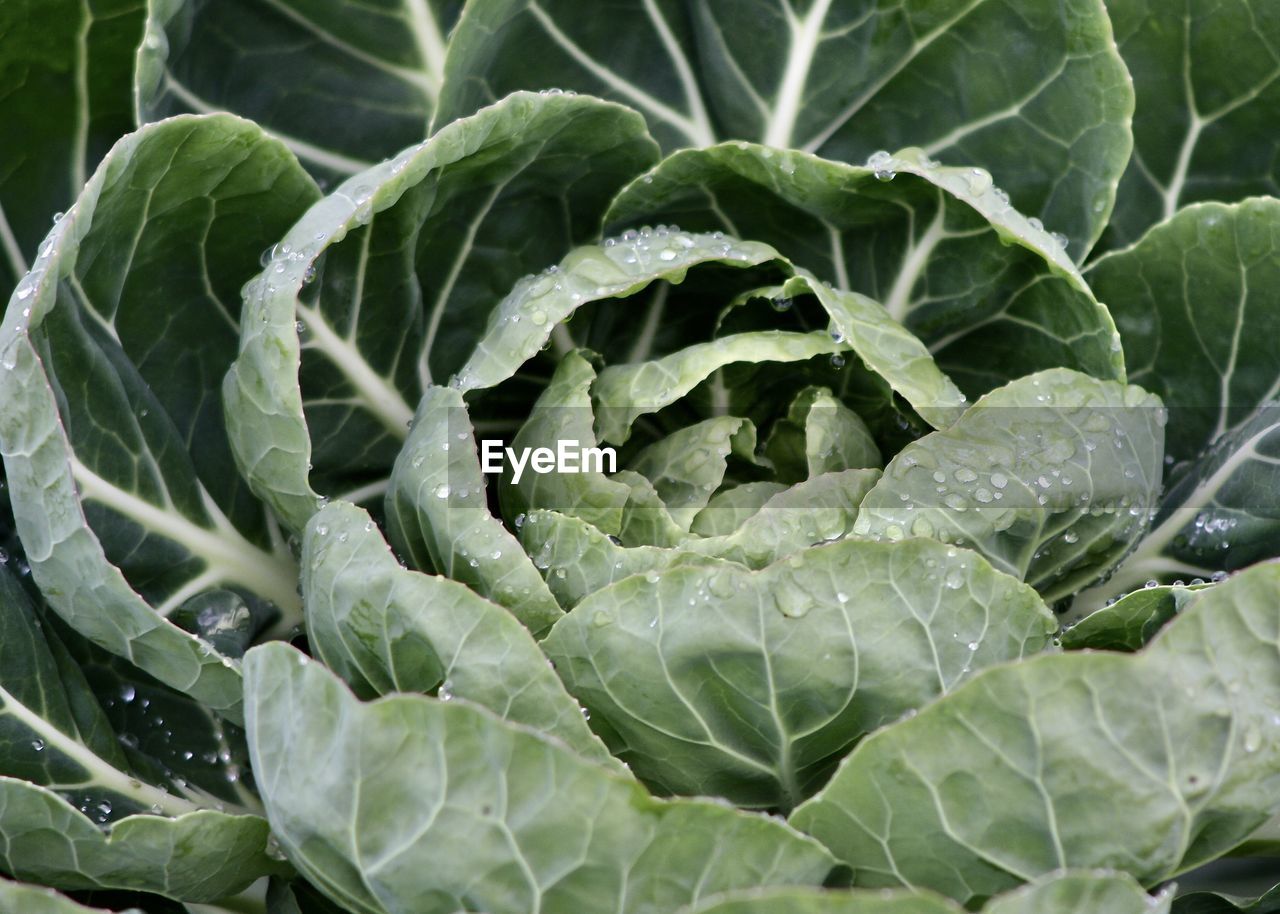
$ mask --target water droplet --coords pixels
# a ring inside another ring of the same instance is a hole
[[[31,741],[31,747],[34,751],[39,752],[45,748],[45,743],[42,739],[36,738]]]

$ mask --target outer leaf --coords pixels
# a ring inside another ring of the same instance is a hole
[[[474,433],[460,394],[451,388],[431,387],[424,395],[411,434],[393,469],[385,505],[391,541],[421,572],[438,572],[463,583],[484,597],[506,607],[535,634],[543,632],[562,614],[537,571],[511,533],[489,512],[481,465],[476,453]]]
[[[1255,899],[1234,899],[1208,892],[1197,892],[1188,894],[1178,898],[1173,907],[1174,914],[1247,914],[1276,914],[1280,909],[1280,886]]]
[[[1242,426],[1257,407],[1280,396],[1280,355],[1270,343],[1280,329],[1280,200],[1262,198],[1231,205],[1209,203],[1192,206],[1153,229],[1134,246],[1098,259],[1087,275],[1100,298],[1109,303],[1123,338],[1132,381],[1159,395],[1171,410],[1166,449],[1174,460],[1194,459],[1205,447]]]
[[[1277,65],[1280,61],[1280,17],[1271,5],[1250,0],[1189,0],[1171,5],[1154,0],[1106,0],[1119,48],[1132,77],[1138,105],[1133,123],[1134,154],[1119,187],[1115,212],[1103,241],[1107,247],[1119,247],[1137,240],[1151,225],[1170,218],[1185,204],[1207,200],[1235,201],[1254,194],[1275,194],[1280,186],[1279,145],[1271,124],[1272,114],[1280,100]]]
[[[198,789],[189,791],[185,797],[168,794],[164,788],[142,783],[127,762],[101,706],[97,704],[81,671],[73,664],[61,663],[61,645],[41,632],[41,622],[25,592],[7,571],[0,569],[0,744],[6,747],[0,762],[0,774],[25,779],[63,794],[99,824],[150,808],[173,815],[194,811],[203,797]]]
[[[1062,634],[1062,646],[1069,650],[1087,649],[1132,652],[1140,649],[1146,644],[1191,601],[1195,589],[1181,586],[1144,588],[1124,596],[1115,602],[1087,616],[1075,625],[1065,628]]]
[[[473,701],[505,719],[521,723],[560,740],[584,757],[608,765],[613,760],[587,727],[580,707],[570,698],[529,632],[506,610],[479,597],[458,581],[406,571],[395,559],[366,512],[350,505],[335,502],[316,515],[308,526],[303,549],[303,592],[308,605],[309,639],[323,660],[361,695],[370,697],[391,692],[435,692],[442,698],[457,697]]]
[[[255,816],[234,816],[210,810],[191,811],[172,819],[154,815],[133,815],[115,822],[106,835],[96,824],[53,793],[24,781],[0,776],[0,868],[19,879],[71,890],[105,888],[142,890],[185,901],[210,902],[236,893],[263,876],[285,872],[287,868],[268,855],[270,833],[266,821]]]
[[[483,316],[520,275],[541,267],[596,233],[600,213],[618,186],[654,160],[655,152],[639,116],[618,106],[584,98],[551,98],[521,93],[442,130],[425,143],[350,179],[309,211],[284,238],[261,277],[246,290],[248,308],[239,357],[223,388],[237,462],[255,490],[296,532],[318,508],[313,483],[335,493],[379,490],[404,440],[416,401],[432,382],[442,382],[462,364],[481,335]],[[315,287],[304,290],[309,275],[317,277]]]
[[[553,743],[462,702],[444,703],[417,696],[393,696],[362,706],[329,674],[282,644],[252,650],[246,659],[251,746],[273,826],[290,856],[313,882],[356,912],[450,913],[465,909],[503,914],[536,910],[549,914],[608,909],[623,912],[665,912],[714,893],[752,885],[819,883],[832,864],[826,852],[776,822],[704,802],[663,802],[650,799],[639,786],[584,760]]]
[[[997,897],[981,908],[983,914],[1169,914],[1174,892],[1170,889],[1151,896],[1128,874],[1102,870],[1056,872],[1036,880],[1032,884]]]
[[[1091,378],[1061,368],[1020,379],[983,397],[951,428],[927,436],[896,454],[882,479],[862,503],[854,534],[891,539],[928,535],[974,547],[1000,568],[1032,584],[1053,603],[1106,573],[1142,534],[1159,489],[1164,419],[1159,400],[1139,388]]]
[[[91,914],[102,910],[83,906],[50,889],[23,884],[0,878],[0,910],[18,912],[25,914]],[[120,914],[146,914],[137,908],[130,908]]]
[[[977,556],[926,539],[892,545],[851,541],[814,548],[755,573],[734,566],[684,567],[629,578],[587,597],[556,625],[542,645],[570,689],[607,727],[615,750],[641,777],[667,793],[725,796],[737,805],[790,809],[827,779],[837,759],[863,735],[950,690],[973,669],[1041,650],[1057,623],[1030,588],[996,572]]]
[[[1172,893],[1165,893],[1154,899],[1127,875],[1105,871],[1087,872],[1067,871],[1039,880],[1032,885],[997,897],[981,908],[982,914],[1168,914]],[[772,914],[784,910],[790,914],[939,914],[959,914],[963,909],[950,900],[925,892],[883,891],[822,892],[806,889],[771,889],[739,893],[687,910],[684,914]]]
[[[266,823],[248,816],[204,815],[199,808],[222,804],[200,788],[129,762],[79,668],[68,661],[56,637],[44,631],[28,596],[8,572],[0,568],[0,868],[9,873],[66,888],[127,887],[204,900],[234,891],[277,866],[265,856]],[[113,832],[141,835],[137,846],[109,843],[98,828],[109,824]],[[200,846],[157,844],[186,833],[200,833]]]
[[[713,341],[693,344],[662,358],[646,362],[611,366],[603,370],[591,388],[601,439],[619,444],[626,441],[636,418],[675,403],[724,366],[740,362],[786,362],[807,360],[823,354],[836,354],[848,349],[823,331],[804,334],[781,331],[760,331],[721,337]]]
[[[442,81],[446,37],[462,5],[461,0],[394,0],[374,5],[305,0],[258,3],[251,0],[147,0],[147,36],[138,53],[136,104],[140,124],[184,112],[231,111],[256,120],[283,142],[316,174],[347,177],[424,136]]]
[[[1271,403],[1257,412],[1247,423],[1225,437],[1199,459],[1180,468],[1171,481],[1149,533],[1110,580],[1078,595],[1074,605],[1076,613],[1092,611],[1106,597],[1137,588],[1148,580],[1168,581],[1215,577],[1280,554],[1280,407]]]
[[[237,592],[261,613],[272,603],[287,615],[297,612],[296,569],[271,520],[234,472],[210,379],[220,375],[235,353],[240,282],[254,270],[254,251],[286,226],[317,192],[291,155],[251,125],[227,116],[179,118],[145,128],[121,141],[100,167],[72,211],[53,228],[32,271],[13,294],[0,334],[0,435],[17,523],[34,575],[52,606],[77,630],[161,680],[234,717],[240,701],[239,673],[205,643],[164,620],[189,600],[213,588]]]
[[[680,914],[776,914],[784,911],[788,914],[960,914],[964,910],[949,900],[928,893],[912,892],[841,892],[796,888],[763,889],[726,895],[704,904],[681,910]]]
[[[933,888],[963,901],[984,897],[1062,867],[1109,867],[1129,872],[1145,885],[1155,884],[1213,858],[1241,842],[1280,807],[1280,743],[1273,739],[1280,700],[1280,566],[1266,564],[1204,592],[1144,650],[1133,655],[1101,653],[1046,656],[987,671],[907,721],[885,729],[859,746],[823,792],[792,815],[793,823],[824,841],[841,858],[856,864],[855,883],[868,886],[906,884]]]
[[[0,98],[0,121],[6,125],[0,140],[0,249],[0,300],[7,300],[17,282],[28,272],[28,265],[55,212],[66,209],[75,199],[95,166],[116,139],[133,128],[129,90],[135,50],[142,36],[143,14],[138,0],[104,0],[90,4],[67,0],[6,0],[0,12],[0,84],[6,88]]]
[[[643,111],[666,148],[710,145],[716,138],[753,139],[774,147],[792,147],[846,161],[862,161],[879,146],[919,145],[952,162],[986,165],[1007,184],[1016,204],[1073,238],[1072,254],[1082,255],[1102,229],[1131,147],[1132,88],[1115,48],[1105,7],[1094,1],[1008,3],[1001,0],[977,0],[886,6],[869,0],[763,3],[758,0],[634,0],[613,5],[609,17],[584,17],[574,0],[482,0],[469,6],[454,34],[436,123],[445,123],[517,88],[572,88],[623,101]],[[988,54],[991,35],[999,35],[1007,54]]]
[[[726,143],[706,149],[678,151],[622,191],[607,218],[616,225],[648,221],[677,222],[687,230],[725,230],[764,241],[839,287],[882,301],[890,315],[928,343],[946,372],[974,396],[1029,372],[1062,365],[1107,378],[1124,379],[1119,343],[1108,310],[1095,299],[1058,237],[1010,206],[1009,197],[982,168],[941,167],[918,147],[891,155],[881,152],[864,167],[752,144]]]

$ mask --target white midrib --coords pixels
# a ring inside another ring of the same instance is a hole
[[[206,564],[210,577],[224,583],[238,583],[269,600],[286,613],[298,610],[300,601],[296,590],[297,572],[284,557],[271,555],[244,539],[206,498],[206,506],[215,524],[215,530],[195,524],[175,511],[161,508],[110,483],[73,457],[71,461],[72,474],[79,487],[81,500],[93,500],[129,518],[145,528],[179,544]]]
[[[444,62],[446,54],[446,47],[438,25],[428,5],[428,0],[405,0],[405,8],[408,15],[408,23],[417,45],[424,69],[431,84],[426,87],[433,99],[437,96],[444,77]]]
[[[29,268],[7,218],[2,204],[0,204],[0,246],[16,276],[20,278],[26,274]]]
[[[93,21],[93,16],[87,0],[81,0],[80,6],[82,19],[77,35],[75,70],[77,117],[74,127],[71,151],[71,176],[70,199],[78,196],[87,179],[86,170],[89,113],[88,57],[89,53],[88,38]]]
[[[418,88],[433,99],[437,94],[440,80],[426,68],[428,61],[424,58],[424,73],[393,64],[368,53],[333,34],[280,0],[264,0],[267,4],[280,15],[293,21],[324,43],[371,67]],[[414,24],[410,21],[411,30]]]
[[[338,334],[317,309],[298,303],[297,312],[311,336],[311,348],[320,350],[343,372],[354,387],[361,402],[396,438],[406,439],[413,412],[398,390],[371,368],[365,357],[352,342]]]
[[[297,156],[340,174],[353,175],[370,167],[373,163],[326,150],[300,139],[286,135],[276,130],[263,128],[264,133],[274,138],[283,144]],[[197,95],[166,72],[165,77],[165,87],[187,106],[197,113],[204,114],[221,113],[224,109],[215,106]]]
[[[700,124],[638,88],[592,58],[555,24],[553,19],[536,3],[530,3],[529,11],[557,45],[577,63],[612,90],[645,112],[676,127],[688,137],[692,145],[699,146],[709,145],[715,141],[708,124]]]
[[[897,276],[884,304],[889,313],[896,321],[901,322],[906,318],[912,290],[926,266],[936,247],[946,236],[944,225],[946,208],[940,199],[937,211],[930,225],[918,240],[912,240],[904,256]]]
[[[804,90],[817,48],[821,40],[822,27],[833,0],[817,0],[803,19],[790,18],[791,40],[786,68],[765,133],[764,144],[779,147],[789,147],[803,98]]]
[[[1236,317],[1227,364],[1220,378],[1219,415],[1213,435],[1211,440],[1217,440],[1226,432],[1231,404],[1230,387],[1237,367],[1240,344],[1245,322],[1245,311],[1249,295],[1248,274],[1242,262],[1238,264],[1240,284],[1240,292],[1236,308]]]
[[[1163,193],[1163,216],[1166,220],[1172,217],[1178,209],[1181,195],[1189,173],[1190,163],[1201,133],[1207,122],[1193,110],[1189,112],[1190,122],[1170,181]]]
[[[88,773],[93,784],[129,798],[147,808],[159,808],[165,815],[174,816],[197,811],[203,807],[131,777],[108,763],[81,743],[67,735],[43,718],[34,713],[8,691],[0,686],[0,696],[3,700],[3,709],[0,713],[10,715],[44,742],[44,751],[54,751],[69,758]]]

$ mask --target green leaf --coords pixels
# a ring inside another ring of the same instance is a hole
[[[1182,896],[1175,901],[1172,914],[1275,914],[1280,911],[1280,886],[1257,898],[1249,899],[1233,898],[1209,892],[1195,892]]]
[[[195,785],[128,759],[83,674],[38,615],[25,591],[7,570],[0,568],[0,869],[16,876],[65,888],[139,888],[181,898],[207,900],[234,892],[259,876],[280,868],[266,856],[267,823],[254,817],[210,812],[207,807],[224,808],[219,799]],[[200,845],[166,844],[199,834]]]
[[[505,464],[499,492],[503,512],[508,521],[535,509],[550,508],[581,518],[607,533],[616,534],[621,531],[623,512],[631,490],[625,485],[607,478],[603,467],[572,473],[555,471],[547,474],[538,473],[531,467],[525,467],[520,480],[515,480],[512,466]],[[534,404],[526,421],[509,446],[517,453],[543,447],[555,452],[560,441],[573,442],[582,448],[595,447],[599,442],[594,429],[591,388],[599,380],[584,351],[574,351],[565,354],[559,361],[552,377]]]
[[[48,888],[23,884],[0,878],[0,910],[19,912],[23,914],[94,914],[102,909],[85,907]],[[146,914],[138,908],[128,908],[119,914]]]
[[[492,387],[509,379],[551,339],[554,328],[580,308],[595,301],[633,296],[658,280],[681,283],[690,269],[703,264],[721,264],[743,270],[780,261],[778,253],[767,245],[730,238],[721,233],[693,234],[659,227],[656,231],[646,227],[604,240],[601,244],[578,247],[539,275],[522,278],[490,314],[488,324],[471,355],[451,383],[464,392]]]
[[[643,779],[668,793],[723,796],[737,805],[789,809],[824,783],[840,756],[863,735],[950,690],[974,669],[1041,650],[1058,625],[1033,590],[994,570],[978,556],[926,539],[897,544],[851,541],[810,549],[755,573],[737,566],[681,567],[629,578],[586,597],[552,629],[543,646],[570,690],[614,736],[614,749]]]
[[[251,0],[148,0],[146,36],[138,53],[136,85],[138,120],[143,123],[186,112],[232,111],[261,123],[274,137],[284,142],[313,173],[326,178],[350,176],[424,136],[442,81],[447,36],[462,6],[461,0],[399,0],[371,5],[302,0],[256,3]]]
[[[1091,378],[1066,369],[1055,369],[1018,380],[983,397],[951,428],[931,434],[902,449],[887,466],[884,477],[862,503],[854,531],[858,535],[896,540],[908,536],[930,536],[976,548],[999,569],[1026,580],[1053,603],[1099,578],[1113,567],[1144,531],[1160,485],[1164,417],[1159,400],[1139,388]]]
[[[645,221],[676,222],[689,231],[720,229],[764,241],[841,289],[852,290],[882,302],[891,317],[922,338],[934,352],[943,369],[973,396],[1019,376],[1060,365],[1106,378],[1124,379],[1123,362],[1112,319],[1087,286],[1059,238],[1011,206],[1008,196],[984,169],[943,167],[917,147],[880,155],[866,166],[830,161],[800,152],[742,143],[725,143],[706,149],[678,151],[625,188],[611,206],[608,220],[617,226]]]
[[[844,538],[851,532],[861,500],[881,476],[878,470],[850,470],[819,476],[780,491],[735,530],[718,536],[678,536],[668,548],[646,544],[625,546],[580,519],[548,511],[531,512],[520,528],[521,543],[545,575],[548,584],[562,607],[570,608],[588,595],[630,575],[686,564],[703,565],[720,558],[756,569],[815,545]],[[698,516],[719,510],[713,501]]]
[[[601,371],[591,388],[600,439],[621,445],[629,438],[633,423],[640,416],[655,412],[678,401],[721,368],[734,363],[787,362],[808,360],[819,355],[841,353],[849,348],[834,341],[827,333],[818,331],[802,334],[783,331],[761,331],[721,337],[713,341],[687,346],[665,357],[647,362],[611,366]]]
[[[398,564],[367,512],[347,504],[333,503],[317,514],[308,525],[303,547],[303,591],[307,606],[309,639],[321,658],[359,694],[367,698],[394,691],[435,693],[442,698],[456,697],[475,702],[503,718],[526,725],[559,740],[584,757],[606,765],[614,761],[587,727],[580,707],[570,698],[529,632],[512,615],[453,580],[410,572]]]
[[[997,897],[981,908],[982,914],[1168,914],[1171,892],[1152,898],[1128,875],[1105,871],[1079,872],[1065,871],[1037,881],[1032,885]],[[775,914],[781,910],[791,914],[956,914],[964,910],[951,901],[927,892],[882,890],[878,892],[862,891],[822,891],[798,889],[771,889],[731,894],[703,905],[687,909],[683,914]]]
[[[567,610],[584,598],[616,581],[637,574],[683,564],[715,563],[715,559],[676,549],[648,545],[626,546],[581,519],[551,511],[539,510],[530,513],[520,524],[521,544],[545,575],[547,584],[561,606]]]
[[[464,392],[492,387],[510,378],[552,338],[553,330],[582,306],[605,299],[630,297],[659,279],[679,284],[692,267],[716,263],[742,270],[767,264],[791,277],[780,287],[784,296],[814,295],[831,319],[833,341],[842,342],[937,428],[951,423],[963,409],[964,395],[937,367],[924,344],[892,318],[882,305],[856,293],[836,290],[791,265],[774,249],[758,242],[736,240],[721,233],[692,233],[662,227],[626,231],[620,236],[574,250],[558,264],[538,276],[523,279],[490,315],[489,325],[468,362],[451,382]],[[607,428],[624,429],[630,425],[630,404],[612,403],[624,412],[604,419]],[[645,413],[673,401],[680,387],[654,393],[654,401],[639,403]]]
[[[796,888],[775,888],[733,893],[713,899],[707,903],[684,909],[679,914],[777,914],[784,911],[788,914],[960,914],[963,910],[949,900],[928,893],[910,892],[843,892]]]
[[[1186,204],[1208,200],[1236,201],[1257,194],[1275,194],[1280,183],[1277,136],[1271,128],[1272,114],[1280,100],[1280,85],[1276,79],[1277,48],[1280,44],[1280,20],[1269,5],[1248,0],[1190,0],[1176,5],[1152,0],[1106,0],[1119,49],[1132,77],[1137,104],[1133,125],[1134,154],[1119,186],[1115,211],[1102,243],[1108,249],[1137,241],[1149,227],[1172,216]]]
[[[537,96],[521,93],[444,128],[427,141],[348,180],[304,215],[276,246],[264,271],[246,290],[247,313],[238,358],[224,385],[228,424],[238,463],[254,490],[296,533],[318,508],[318,489],[339,497],[380,489],[406,436],[414,405],[432,383],[442,383],[464,363],[482,334],[484,317],[521,274],[540,268],[596,234],[601,212],[617,188],[656,157],[642,121],[634,112],[592,99]]]
[[[0,140],[0,219],[0,301],[6,300],[29,266],[53,216],[74,202],[95,166],[117,138],[133,128],[130,87],[135,52],[142,35],[143,13],[137,0],[105,0],[91,4],[67,0],[6,0],[0,12],[0,84],[6,87],[0,98],[0,121],[6,125]]]
[[[1062,636],[1062,646],[1069,650],[1087,649],[1132,652],[1140,649],[1187,605],[1196,589],[1180,586],[1152,586],[1133,592],[1064,629]]]
[[[1099,297],[1108,302],[1122,335],[1132,383],[1139,384],[1161,397],[1170,410],[1166,450],[1175,461],[1195,458],[1209,445],[1248,421],[1257,407],[1280,396],[1280,356],[1270,342],[1280,331],[1280,200],[1259,198],[1232,205],[1209,203],[1192,206],[1151,230],[1137,244],[1097,260],[1087,275]]]
[[[1099,870],[1095,871],[1060,871],[1038,879],[1028,886],[1011,891],[992,900],[981,909],[984,914],[1169,914],[1173,890],[1163,890],[1155,896],[1148,895],[1129,874]]]
[[[410,435],[393,468],[386,502],[389,536],[398,549],[420,572],[437,572],[467,585],[479,594],[507,608],[534,633],[544,632],[562,613],[515,537],[489,511],[481,465],[475,449],[474,432],[460,393],[450,388],[431,387],[424,394]]]
[[[1280,630],[1280,565],[1258,566],[1204,592],[1144,650],[1136,654],[1084,653],[1045,656],[986,671],[914,717],[883,730],[858,746],[823,792],[796,811],[791,820],[856,867],[855,883],[867,886],[904,884],[935,889],[967,903],[1064,867],[1107,867],[1129,872],[1144,885],[1155,885],[1234,848],[1280,808],[1280,743],[1273,739],[1280,693],[1277,635]]]
[[[52,607],[78,631],[156,677],[235,718],[241,698],[238,672],[205,642],[167,621],[187,602],[212,588],[239,594],[260,617],[275,607],[286,630],[297,616],[296,567],[272,520],[233,469],[216,390],[207,382],[221,374],[235,355],[240,285],[256,268],[255,250],[280,233],[317,194],[291,153],[246,122],[220,115],[179,118],[149,126],[122,140],[106,158],[77,203],[46,238],[31,273],[19,284],[0,329],[0,437],[17,524],[34,576]]]
[[[801,391],[793,402],[786,417],[779,419],[772,428],[765,446],[765,452],[772,463],[777,477],[791,483],[828,472],[837,472],[852,468],[882,467],[881,455],[870,430],[860,416],[837,399],[826,388],[810,387]]]
[[[748,462],[755,460],[756,430],[751,422],[737,417],[722,416],[703,421],[676,431],[641,450],[632,461],[632,469],[651,482],[674,522],[684,531],[688,531],[694,517],[706,507],[711,495],[723,482],[730,454]]]
[[[1166,582],[1210,579],[1280,554],[1280,415],[1280,407],[1273,403],[1260,408],[1247,423],[1220,439],[1205,455],[1174,470],[1150,531],[1111,579],[1076,596],[1073,611],[1079,613],[1095,609],[1105,598],[1141,587],[1148,580]]]
[[[1114,44],[1110,22],[1101,0],[1009,2],[989,0],[898,7],[870,2],[760,3],[748,0],[715,3],[632,0],[612,5],[609,17],[585,17],[575,0],[480,0],[472,3],[454,33],[436,123],[443,124],[515,89],[573,89],[621,101],[643,112],[665,149],[708,146],[718,139],[750,140],[851,162],[865,160],[879,146],[894,148],[917,145],[950,162],[985,165],[1004,182],[1018,207],[1071,236],[1073,255],[1084,254],[1103,228],[1131,148],[1132,87]],[[999,35],[1004,54],[989,54],[992,36]]]
[[[723,489],[714,495],[703,510],[696,515],[691,526],[691,532],[701,537],[711,537],[731,534],[750,518],[759,512],[772,497],[786,491],[788,487],[781,483],[766,481],[742,483],[730,489]]]
[[[537,909],[545,914],[577,914],[584,910],[663,913],[711,894],[754,885],[821,883],[832,865],[828,853],[775,821],[705,802],[663,802],[648,797],[640,786],[579,757],[556,744],[462,701],[442,702],[419,696],[391,696],[363,706],[330,674],[289,647],[277,644],[256,648],[245,658],[250,741],[273,828],[290,857],[311,881],[348,907],[364,912],[413,911],[417,914],[449,914],[461,910],[514,914]]]
[[[262,818],[201,810],[171,818],[155,815],[132,815],[114,822],[108,833],[53,792],[21,780],[0,776],[0,868],[17,878],[70,890],[93,889],[136,889],[190,902],[210,902],[236,893],[261,877],[286,872],[288,868],[271,856],[269,827]]]

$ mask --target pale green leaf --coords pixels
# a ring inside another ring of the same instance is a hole
[[[586,597],[554,627],[542,644],[569,688],[607,728],[616,752],[645,780],[668,793],[723,796],[738,805],[789,809],[822,785],[841,755],[865,734],[947,692],[975,669],[1043,649],[1057,624],[1033,590],[996,571],[975,554],[928,540],[888,544],[848,541],[807,550],[755,573],[738,566],[679,567],[629,578]]]
[[[821,883],[832,865],[828,853],[778,822],[703,801],[662,802],[648,797],[639,785],[581,758],[553,742],[462,701],[443,702],[420,696],[391,696],[363,706],[329,673],[289,647],[277,644],[256,648],[245,658],[250,745],[274,831],[292,860],[311,881],[355,912],[445,914],[466,910],[505,914],[574,914],[597,910],[660,914],[712,894],[755,885]]]
[[[450,388],[430,387],[424,395],[408,440],[393,467],[385,506],[390,539],[418,571],[441,574],[465,584],[479,594],[507,608],[534,633],[544,632],[561,613],[541,578],[516,539],[488,509],[482,466],[476,452],[474,431],[460,393]]]
[[[1032,584],[1052,603],[1109,572],[1144,532],[1160,487],[1164,415],[1159,400],[1139,388],[1095,379],[1064,369],[1055,369],[1018,380],[983,397],[951,428],[931,434],[902,449],[889,464],[882,479],[862,503],[854,534],[894,540],[909,536],[929,536],[974,547],[999,568]]]
[[[558,739],[584,757],[605,764],[615,763],[589,730],[577,703],[569,697],[531,635],[506,609],[485,600],[457,581],[408,571],[398,564],[367,512],[350,505],[335,502],[318,513],[308,525],[303,546],[303,592],[307,607],[309,640],[321,658],[359,694],[367,698],[394,691],[431,693],[470,700],[503,717]]]
[[[646,447],[635,455],[631,469],[649,480],[675,523],[684,531],[688,531],[694,517],[706,507],[713,492],[719,488],[725,476],[730,455],[746,461],[755,461],[756,430],[749,421],[737,417],[723,416],[706,420],[678,430]]]
[[[600,437],[612,443],[621,444],[627,440],[634,422],[639,416],[658,411],[686,396],[699,384],[726,365],[742,362],[787,362],[808,360],[819,355],[840,353],[848,348],[834,341],[827,333],[818,331],[807,334],[778,331],[761,331],[721,337],[711,342],[693,344],[662,358],[642,363],[611,366],[600,372],[591,389]]]
[[[857,885],[906,885],[936,889],[967,904],[1064,867],[1105,867],[1128,872],[1145,885],[1158,884],[1231,850],[1280,809],[1280,742],[1274,738],[1280,697],[1280,564],[1258,566],[1202,593],[1146,649],[1136,654],[1072,653],[1039,657],[986,671],[913,717],[887,728],[860,744],[823,792],[795,812],[791,822],[820,839],[842,859],[854,865]]]

